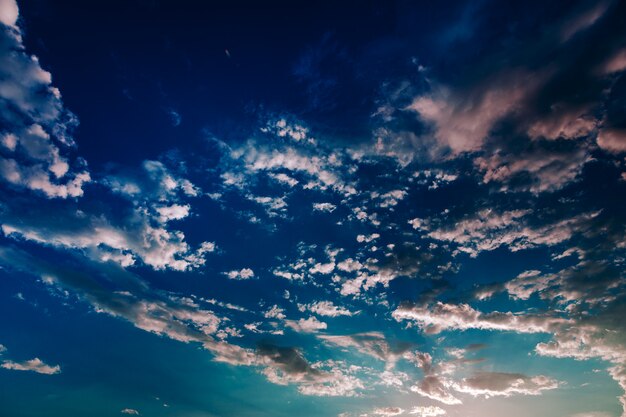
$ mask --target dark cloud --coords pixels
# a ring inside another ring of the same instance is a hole
[[[283,347],[267,343],[260,343],[256,349],[257,354],[269,360],[283,371],[289,374],[305,374],[314,377],[321,375],[320,371],[311,367],[311,366],[297,349],[290,347]]]

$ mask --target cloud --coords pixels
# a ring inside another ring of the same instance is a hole
[[[312,274],[318,274],[327,275],[333,272],[335,268],[336,264],[332,261],[324,264],[320,263],[317,263],[310,268],[309,271]]]
[[[528,191],[535,193],[558,190],[576,179],[582,170],[582,166],[591,159],[589,151],[583,147],[571,142],[559,147],[551,144],[540,146],[536,141],[526,149],[516,153],[499,150],[486,156],[477,157],[474,161],[475,165],[483,175],[483,182],[487,184],[492,183],[499,183],[501,191]]]
[[[621,153],[626,152],[626,129],[612,128],[603,128],[600,132],[597,139],[598,146],[610,152],[615,153]]]
[[[420,381],[409,389],[414,392],[447,405],[455,405],[463,402],[453,394],[452,391],[471,395],[475,397],[480,396],[487,398],[495,396],[528,395],[540,395],[542,391],[556,389],[559,385],[558,381],[542,375],[532,377],[517,373],[485,372],[479,372],[458,382],[455,381],[448,376],[455,371],[456,365],[452,363],[434,363],[430,354],[421,352],[412,352],[404,355],[405,358],[420,368],[425,376]],[[421,411],[426,415],[431,410],[436,415],[446,414],[426,408]]]
[[[540,31],[531,28],[511,35],[511,42],[486,49],[481,59],[458,63],[464,65],[462,73],[446,77],[446,65],[441,72],[435,62],[428,72],[420,65],[422,79],[401,90],[407,92],[398,96],[395,92],[388,98],[394,116],[373,129],[375,154],[395,157],[403,167],[415,160],[437,162],[470,159],[483,177],[483,183],[497,186],[502,191],[554,192],[580,178],[584,164],[591,161],[595,143],[609,152],[620,153],[626,149],[623,131],[624,124],[617,98],[621,93],[621,84],[615,83],[625,66],[622,23],[616,16],[623,12],[623,5],[612,0],[590,3],[584,2],[562,12],[557,19]],[[407,115],[416,115],[421,127],[415,128],[412,124],[395,120]],[[455,56],[455,49],[446,53]],[[463,50],[456,54],[464,58]]]
[[[387,341],[382,333],[378,332],[367,332],[348,335],[319,335],[318,338],[330,344],[346,348],[354,348],[359,352],[385,362],[387,371],[394,367],[397,360],[409,349],[410,345],[406,344],[400,344],[392,347]]]
[[[38,62],[16,48],[14,61],[24,60],[25,75],[15,71],[10,82],[33,81],[11,100],[24,119],[0,135],[1,160],[0,172],[9,194],[33,191],[36,200],[3,199],[2,227],[7,247],[0,249],[0,263],[9,270],[33,274],[42,282],[76,295],[99,313],[118,317],[151,334],[204,347],[219,363],[253,367],[274,384],[293,385],[302,395],[351,396],[375,392],[369,382],[406,392],[411,376],[394,368],[399,361],[411,361],[422,371],[421,379],[410,382],[410,391],[444,404],[460,404],[464,394],[479,397],[537,395],[559,384],[549,376],[494,372],[464,373],[465,379],[455,380],[455,367],[463,367],[465,350],[449,350],[442,339],[445,363],[375,331],[352,334],[324,334],[334,325],[349,321],[361,331],[382,321],[391,307],[395,321],[408,324],[427,334],[471,330],[547,334],[534,350],[538,355],[579,359],[599,358],[609,362],[611,376],[626,388],[623,334],[622,275],[619,265],[591,260],[588,246],[581,245],[579,263],[557,272],[528,271],[507,282],[481,289],[484,298],[499,291],[512,298],[515,306],[533,306],[515,311],[488,311],[459,299],[425,267],[440,251],[473,255],[505,248],[513,252],[538,247],[569,251],[583,239],[615,232],[597,219],[603,202],[582,201],[575,216],[540,210],[546,199],[564,196],[585,182],[566,187],[583,176],[582,166],[593,158],[610,158],[622,151],[619,125],[601,114],[603,95],[555,84],[560,80],[587,80],[565,70],[578,62],[564,64],[554,42],[574,43],[591,33],[597,19],[610,19],[606,10],[558,26],[555,34],[546,28],[554,63],[521,66],[514,55],[511,60],[492,59],[481,77],[429,83],[432,89],[413,98],[404,112],[418,117],[433,134],[407,133],[401,138],[418,147],[435,142],[432,158],[446,158],[444,165],[416,172],[406,161],[403,171],[381,159],[333,148],[334,144],[313,138],[308,127],[287,117],[272,120],[248,141],[228,149],[217,169],[225,201],[238,192],[244,203],[279,219],[300,208],[329,213],[316,219],[341,223],[346,229],[344,252],[327,250],[324,260],[300,250],[296,260],[281,258],[273,274],[291,281],[279,280],[275,297],[288,290],[287,300],[296,304],[305,318],[289,320],[273,298],[261,298],[261,311],[158,289],[131,272],[133,266],[162,270],[189,271],[205,264],[204,255],[216,251],[214,242],[192,243],[178,227],[190,225],[183,219],[204,215],[189,202],[204,193],[181,170],[157,161],[146,161],[137,169],[107,168],[107,176],[101,179],[72,154],[71,128],[74,123]],[[609,45],[596,57],[581,49],[595,75],[590,90],[604,90],[623,68],[623,52]],[[279,336],[285,328],[315,336],[287,334],[288,338],[323,341],[324,349],[299,348],[263,343],[253,350],[245,339],[240,346],[220,339],[241,335],[236,323],[246,323],[247,337]],[[330,298],[338,296],[334,289],[367,306],[359,320],[345,319],[358,313]],[[406,286],[433,286],[419,294],[419,303],[396,306]],[[17,15],[6,0],[0,6],[0,20],[15,28]],[[414,218],[408,222],[399,208],[412,207],[419,201],[416,213],[441,212],[440,216]],[[253,269],[223,270],[228,279],[254,279]],[[407,413],[430,417],[446,414],[442,408],[415,407]],[[331,358],[358,356],[358,361],[320,360],[328,348],[342,351]],[[455,218],[465,205],[468,199],[486,207]],[[43,92],[33,111],[27,107],[33,85]],[[406,412],[396,407],[377,408],[381,416]],[[413,282],[389,282],[400,276],[423,278]],[[297,197],[305,192],[316,194],[300,206]],[[31,248],[38,243],[37,257],[17,248]],[[441,270],[453,273],[455,266],[442,262]],[[61,202],[39,205],[39,201],[66,198]],[[436,301],[443,288],[448,292],[443,301]],[[500,200],[514,204],[501,210]],[[480,201],[484,189],[491,200]],[[2,122],[8,117],[0,103]],[[347,211],[348,218],[332,217]],[[558,91],[573,91],[570,98]],[[392,183],[379,187],[378,180]]]
[[[319,301],[314,303],[303,305],[305,304],[298,304],[301,311],[307,310],[318,315],[326,317],[351,316],[357,314],[345,308],[338,306],[334,305],[332,301]]]
[[[242,146],[231,150],[228,155],[237,174],[228,172],[223,174],[233,178],[225,183],[247,188],[257,175],[263,173],[276,178],[277,173],[289,173],[291,177],[297,175],[303,177],[303,189],[332,190],[347,196],[357,194],[354,186],[347,176],[343,161],[347,156],[332,150],[319,148],[315,145],[310,144],[266,143],[250,140]]]
[[[427,375],[415,385],[411,386],[410,390],[418,394],[447,405],[455,405],[462,404],[462,401],[456,397],[450,392],[449,385],[450,385],[448,381],[435,375]]]
[[[166,112],[169,117],[172,124],[172,126],[177,127],[181,124],[182,120],[180,113],[175,110],[171,108],[167,109],[166,108]]]
[[[393,207],[397,205],[399,201],[403,200],[408,194],[405,190],[397,189],[381,194],[377,192],[371,192],[372,197],[379,200],[378,206],[381,208],[386,208]]]
[[[433,125],[434,129],[434,135],[440,147],[448,149],[453,156],[466,152],[477,151],[481,148],[496,122],[513,111],[539,86],[537,77],[521,70],[510,70],[497,74],[490,74],[489,80],[484,83],[462,90],[453,90],[447,87],[438,87],[431,93],[416,97],[407,109],[416,112],[423,121]]]
[[[279,137],[288,138],[296,142],[308,140],[309,141],[314,141],[314,139],[308,137],[309,129],[297,123],[289,123],[284,117],[273,122],[270,122],[260,130],[266,133],[274,134]]]
[[[136,259],[140,259],[147,265],[157,270],[170,269],[184,271],[204,264],[204,255],[215,249],[210,242],[205,242],[194,252],[184,240],[184,234],[179,231],[171,231],[165,228],[151,225],[149,215],[142,210],[136,210],[124,227],[117,227],[101,217],[86,217],[69,213],[62,215],[69,221],[76,221],[70,228],[66,223],[55,224],[51,222],[45,225],[40,223],[40,219],[32,218],[32,224],[12,222],[9,217],[2,225],[2,231],[5,235],[57,247],[71,249],[86,249],[92,252],[95,258],[104,261],[110,260],[115,261],[126,267],[135,264]]]
[[[174,201],[182,197],[197,197],[200,193],[200,189],[187,179],[172,172],[163,162],[152,160],[144,160],[139,169],[118,168],[118,172],[111,173],[100,182],[107,186],[112,192],[137,201],[138,206],[148,202],[155,202]]]
[[[269,310],[264,313],[264,317],[267,318],[275,318],[281,320],[285,318],[284,310],[276,305],[273,305]]]
[[[312,316],[306,319],[300,319],[296,321],[292,320],[285,320],[285,325],[293,330],[297,332],[308,333],[315,333],[321,330],[325,330],[327,327],[327,323],[319,321],[316,317]]]
[[[357,242],[362,243],[369,243],[379,238],[381,234],[376,233],[372,233],[374,234],[367,235],[359,234],[356,238]]]
[[[618,50],[613,56],[609,57],[605,63],[602,66],[601,72],[605,74],[611,74],[623,71],[626,67],[626,48]]]
[[[306,360],[298,350],[294,348],[277,346],[272,344],[261,344],[257,347],[256,351],[258,355],[266,360],[271,364],[278,367],[287,374],[296,375],[302,375],[314,377],[320,375],[320,371],[312,367]]]
[[[551,341],[538,343],[535,348],[536,354],[558,358],[573,358],[577,360],[600,358],[612,364],[607,371],[625,392],[626,389],[626,343],[621,336],[624,324],[621,318],[624,313],[623,295],[616,298],[613,294],[603,301],[607,304],[593,315],[586,314],[587,310],[572,303],[568,309],[569,317],[551,312],[539,313],[481,312],[466,304],[450,304],[438,302],[432,305],[399,306],[391,315],[397,320],[408,320],[413,322],[427,334],[437,334],[444,331],[474,329],[492,331],[507,331],[519,333],[543,333],[551,335]],[[493,393],[496,391],[514,393],[531,393],[553,388],[557,382],[548,377],[518,378],[509,374],[495,376],[487,374],[473,380],[469,378],[469,384],[445,384],[459,391],[483,395],[504,395]],[[619,399],[626,408],[626,396],[622,395]]]
[[[229,279],[240,280],[244,280],[253,278],[255,275],[253,270],[249,268],[244,268],[240,270],[232,270],[224,273]]]
[[[19,199],[7,207],[2,217],[2,231],[5,235],[60,248],[85,250],[93,258],[103,261],[115,261],[125,267],[133,266],[138,260],[157,270],[169,269],[183,271],[195,268],[204,264],[206,254],[215,251],[215,243],[203,242],[194,251],[185,240],[184,232],[170,229],[168,225],[172,220],[181,220],[189,214],[190,205],[178,203],[179,199],[197,195],[197,188],[187,180],[174,176],[161,162],[145,161],[139,173],[106,178],[104,182],[112,192],[122,198],[118,203],[122,215],[115,218],[105,205],[91,204],[88,212],[82,211],[78,203],[67,205],[58,209],[33,205],[21,206]]]
[[[320,339],[335,345],[343,347],[353,347],[362,353],[376,358],[380,360],[386,361],[390,354],[390,348],[383,335],[377,332],[368,333],[349,335],[319,335]]]
[[[419,185],[428,185],[429,190],[433,189],[437,189],[449,183],[456,181],[460,177],[456,174],[450,173],[440,169],[427,169],[425,170],[419,170],[414,173],[413,177]]]
[[[0,94],[3,100],[0,104],[0,124],[4,127],[0,133],[6,151],[0,159],[0,180],[10,187],[22,191],[32,191],[49,199],[79,197],[84,193],[83,186],[92,180],[84,161],[71,155],[74,144],[71,134],[78,122],[75,116],[64,107],[59,90],[52,85],[52,78],[50,73],[41,68],[38,58],[27,54],[24,48],[21,30],[17,25],[18,7],[14,1],[4,0],[0,6],[0,21],[4,24],[0,29]]]
[[[497,287],[492,288],[492,292],[499,291],[506,291],[512,298],[520,300],[528,300],[533,294],[537,294],[543,299],[555,302],[559,304],[567,304],[572,302],[585,303],[590,305],[601,304],[612,298],[610,293],[622,284],[622,275],[618,269],[602,261],[584,260],[575,265],[554,273],[543,274],[537,270],[524,271],[513,279]]]
[[[297,349],[290,347],[283,347],[271,344],[260,344],[256,351],[259,359],[259,363],[267,367],[262,372],[270,381],[280,385],[286,385],[292,383],[298,384],[298,391],[304,395],[323,396],[355,396],[357,389],[362,389],[363,385],[360,380],[345,370],[338,368],[336,363],[329,361],[325,364],[321,363],[310,364]]]
[[[388,417],[397,416],[403,414],[405,410],[399,407],[384,407],[380,408],[377,408],[372,411],[373,414],[381,416]]]
[[[298,183],[299,185],[299,181],[293,178],[286,174],[282,173],[271,173],[267,175],[273,179],[279,182],[280,183],[288,185],[290,187],[295,187]]]
[[[167,222],[173,220],[179,220],[184,218],[189,215],[190,205],[185,205],[174,204],[170,206],[157,207],[156,210],[160,217],[161,222]]]
[[[437,221],[415,218],[408,222],[415,229],[425,232],[428,237],[438,241],[455,243],[460,251],[475,257],[482,251],[491,251],[503,246],[514,252],[539,246],[553,246],[568,240],[576,233],[581,233],[587,228],[591,226],[590,221],[598,216],[599,212],[585,213],[551,223],[546,222],[542,225],[531,225],[530,211],[519,209],[500,212],[493,209],[484,209],[473,215],[466,217],[448,225],[437,226]]]
[[[517,314],[510,312],[499,312],[483,313],[466,304],[448,304],[439,301],[432,305],[406,305],[398,307],[391,315],[398,321],[409,320],[414,322],[427,333],[434,334],[447,330],[463,330],[474,329],[508,331],[513,331],[521,333],[550,333],[557,330],[561,326],[571,321],[556,316],[525,314]]]
[[[59,365],[50,366],[46,364],[38,358],[34,358],[23,362],[16,362],[8,360],[3,361],[0,366],[5,369],[11,370],[24,371],[29,371],[41,374],[52,375],[61,373],[61,369]]]
[[[542,375],[530,377],[522,374],[514,373],[488,372],[480,372],[468,378],[463,379],[461,382],[454,385],[454,389],[460,392],[475,396],[482,396],[487,398],[495,396],[528,395],[539,395],[544,391],[558,388],[559,384],[556,380]]]
[[[98,312],[125,319],[139,329],[186,343],[198,343],[214,355],[214,360],[236,366],[251,366],[263,368],[262,372],[270,382],[282,385],[296,383],[300,392],[306,395],[325,396],[352,396],[363,386],[360,380],[346,371],[329,364],[318,363],[310,365],[297,350],[292,348],[282,348],[271,345],[262,345],[255,351],[223,341],[216,341],[212,336],[219,334],[219,330],[226,321],[216,316],[212,311],[202,308],[199,301],[154,290],[130,273],[118,267],[76,260],[81,264],[81,271],[36,259],[19,250],[2,248],[0,252],[0,261],[3,265],[23,272],[37,275],[49,283],[71,291],[89,304]],[[322,323],[314,320],[304,320],[300,327],[308,331]],[[265,316],[284,319],[284,314],[276,307]],[[104,279],[109,287],[113,284],[119,286],[116,292],[104,286],[98,279]],[[11,365],[15,370],[17,366],[29,366],[28,363]]]
[[[361,262],[352,258],[347,258],[342,261],[338,263],[337,264],[337,269],[338,269],[345,272],[353,272],[361,270],[364,266]]]
[[[0,3],[0,22],[5,25],[11,27],[15,28],[19,14],[19,10],[16,1],[12,0],[2,0]]]
[[[0,263],[12,269],[39,277],[43,282],[71,292],[90,305],[98,312],[125,319],[140,329],[186,343],[191,342],[204,343],[213,340],[209,337],[218,330],[222,320],[209,310],[201,308],[199,302],[191,298],[181,297],[165,292],[160,292],[151,288],[135,275],[114,264],[98,263],[85,258],[74,258],[69,266],[64,262],[50,263],[32,256],[18,249],[5,247],[0,250]]]
[[[577,33],[586,29],[596,23],[596,21],[602,17],[607,10],[610,2],[606,1],[601,1],[596,3],[593,7],[583,11],[582,13],[576,14],[568,18],[561,26],[561,40],[564,42],[569,40]]]
[[[249,200],[256,202],[256,203],[265,207],[267,215],[271,217],[283,216],[287,209],[287,204],[284,197],[277,197],[259,196],[255,196],[250,194],[246,196]]]
[[[326,212],[331,213],[336,209],[336,205],[327,202],[325,203],[314,203],[312,208],[316,211]]]
[[[419,417],[435,417],[445,415],[446,411],[436,406],[429,406],[425,407],[415,407],[410,410],[408,414],[416,415]]]
[[[446,375],[450,374],[438,364],[433,363],[432,356],[428,353],[416,351],[417,352],[407,352],[403,357],[413,363],[423,371],[423,378],[414,385],[410,387],[410,390],[430,399],[449,405],[453,405],[462,404],[462,401],[453,395],[450,389],[452,382]]]
[[[140,415],[139,411],[138,411],[134,409],[129,408],[125,408],[120,411],[120,413],[124,414],[133,415]]]

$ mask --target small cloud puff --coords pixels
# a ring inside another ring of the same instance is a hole
[[[314,211],[317,211],[331,213],[336,209],[336,205],[335,205],[331,203],[326,202],[322,203],[314,203],[313,206]]]
[[[46,364],[38,358],[34,358],[23,362],[16,362],[8,360],[3,362],[0,366],[5,369],[11,370],[24,371],[29,371],[41,374],[45,374],[50,375],[57,374],[61,373],[61,369],[59,365],[51,366]]]
[[[255,275],[253,270],[249,268],[243,268],[240,270],[232,270],[224,273],[229,279],[238,280],[244,280],[253,278]]]

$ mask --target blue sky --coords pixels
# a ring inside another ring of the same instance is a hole
[[[0,416],[228,416],[438,417],[613,417],[626,416],[626,282],[624,277],[626,202],[626,3],[617,1],[542,2],[318,2],[314,3],[153,1],[76,2],[0,0]]]

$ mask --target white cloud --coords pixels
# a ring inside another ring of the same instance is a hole
[[[331,301],[319,301],[311,304],[301,305],[303,310],[304,309],[308,310],[313,313],[317,314],[321,316],[329,317],[346,316],[352,316],[356,313],[350,311],[342,307],[334,305]]]
[[[297,384],[299,392],[304,395],[321,396],[356,396],[356,390],[363,388],[363,384],[354,374],[355,369],[351,367],[346,368],[343,364],[330,360],[322,362],[310,363],[305,359],[300,351],[295,348],[261,344],[257,349],[257,364],[266,366],[262,372],[269,381],[280,385]]]
[[[139,411],[138,411],[134,409],[129,408],[125,408],[120,411],[120,413],[124,414],[133,415],[140,415]]]
[[[34,191],[48,198],[60,198],[79,197],[83,195],[83,186],[92,180],[83,160],[70,156],[74,142],[70,135],[71,131],[77,124],[75,116],[64,108],[59,90],[53,86],[51,74],[41,68],[38,58],[27,54],[22,43],[21,30],[17,27],[18,11],[17,3],[10,0],[3,0],[0,4],[0,21],[5,25],[0,28],[1,47],[0,56],[0,95],[4,101],[0,108],[0,123],[4,128],[2,144],[8,152],[0,160],[0,179],[18,189]]]
[[[418,407],[420,406],[412,408],[409,412],[409,414],[417,415],[419,417],[435,417],[445,415],[446,411],[436,406]]]
[[[399,358],[405,353],[405,349],[393,349],[389,344],[382,333],[378,332],[367,332],[348,335],[319,335],[318,338],[333,345],[345,348],[354,348],[359,352],[385,362],[386,366],[386,370],[391,370]]]
[[[18,6],[15,0],[0,0],[0,22],[5,25],[11,27],[15,28],[16,24],[19,14]]]
[[[273,133],[279,137],[288,138],[296,142],[303,141],[307,139],[311,141],[312,139],[308,138],[308,129],[300,124],[294,123],[289,123],[284,117],[273,122],[268,123],[265,128],[264,126],[261,130],[267,133]]]
[[[138,260],[157,270],[169,269],[183,271],[203,265],[205,261],[204,256],[215,249],[213,242],[203,242],[195,251],[186,243],[184,233],[178,230],[171,230],[168,226],[169,221],[186,217],[191,206],[178,203],[180,199],[198,195],[198,189],[186,179],[176,177],[161,162],[145,161],[141,169],[120,175],[108,177],[101,182],[125,200],[120,206],[123,215],[116,216],[107,211],[84,212],[68,202],[67,206],[51,211],[38,205],[32,205],[27,208],[29,215],[25,219],[21,212],[24,208],[16,207],[10,212],[5,212],[2,221],[2,231],[6,235],[60,248],[81,249],[89,256],[102,261],[114,261],[125,267],[135,265]]]
[[[406,352],[403,357],[421,369],[424,375],[423,378],[414,385],[410,387],[410,390],[430,399],[449,405],[453,405],[462,404],[461,400],[454,396],[451,392],[452,381],[445,376],[449,373],[445,368],[438,364],[433,363],[432,356],[428,353],[416,351],[417,352]]]
[[[243,189],[260,173],[264,173],[274,178],[281,173],[296,174],[305,177],[308,182],[304,183],[303,188],[308,189],[326,190],[331,189],[343,195],[349,196],[358,193],[351,181],[347,180],[347,172],[342,159],[347,158],[344,154],[326,149],[318,149],[312,144],[261,143],[255,140],[251,140],[242,146],[233,150],[229,154],[233,164],[238,165],[236,174],[228,172],[228,183]]]
[[[244,268],[240,270],[232,270],[224,273],[229,279],[240,280],[244,280],[253,278],[255,275],[253,270],[249,268]]]
[[[155,209],[158,213],[162,222],[167,222],[173,220],[179,220],[184,218],[189,215],[190,207],[189,205],[185,205],[173,204],[175,205],[158,207]]]
[[[381,234],[375,233],[372,234],[368,235],[359,234],[356,238],[357,242],[361,243],[366,242],[364,243],[369,243],[379,238]]]
[[[617,153],[621,153],[626,152],[626,129],[608,128],[603,128],[598,135],[597,140],[598,145],[602,148],[610,152]]]
[[[473,329],[522,333],[544,333],[553,336],[551,341],[538,343],[535,348],[536,354],[559,358],[572,358],[579,360],[599,358],[611,363],[608,372],[624,391],[626,390],[626,347],[619,337],[621,318],[623,312],[621,307],[613,307],[595,316],[562,317],[556,313],[498,312],[483,313],[465,304],[447,304],[439,302],[431,305],[411,306],[402,306],[395,310],[392,315],[397,320],[410,320],[427,333],[436,334],[446,330],[464,330]],[[546,376],[528,377],[521,377],[517,374],[484,373],[473,379],[469,378],[460,383],[445,382],[444,386],[470,394],[487,396],[516,394],[535,395],[544,390],[556,388],[558,382]],[[626,410],[626,396],[622,395],[619,399]],[[619,301],[609,297],[611,301],[619,306]],[[577,308],[572,305],[571,311],[575,312]]]
[[[606,62],[602,66],[601,72],[605,74],[610,74],[623,71],[626,69],[626,48],[618,50],[615,54],[608,58]]]
[[[336,209],[336,205],[326,202],[324,203],[314,203],[312,208],[316,211],[326,212],[331,213]]]
[[[327,327],[327,323],[319,321],[316,317],[312,316],[306,319],[300,319],[296,321],[292,320],[285,320],[285,325],[293,330],[297,332],[308,333],[315,333],[321,330],[325,330]]]
[[[50,366],[46,364],[38,358],[34,358],[23,362],[16,362],[8,360],[3,361],[0,366],[5,369],[11,370],[24,371],[29,371],[37,373],[50,375],[57,374],[61,373],[61,369],[59,365]]]
[[[455,405],[462,404],[462,402],[450,392],[450,383],[448,380],[440,378],[434,375],[427,375],[418,383],[410,387],[410,390],[425,397],[442,403],[448,405]]]
[[[381,408],[377,408],[373,410],[373,414],[385,417],[391,417],[400,415],[404,413],[404,409],[403,409],[399,407],[383,407]]]
[[[406,320],[415,322],[418,327],[431,334],[439,333],[445,330],[463,330],[474,329],[508,331],[513,331],[521,333],[550,333],[556,330],[560,326],[571,322],[569,320],[555,316],[524,314],[517,314],[510,312],[497,312],[483,313],[466,304],[450,304],[438,302],[432,305],[400,306],[391,314],[397,321]]]
[[[480,372],[468,378],[463,379],[460,383],[454,383],[454,390],[474,396],[482,396],[487,398],[495,396],[503,396],[507,397],[515,394],[522,395],[540,395],[542,391],[556,389],[559,385],[558,381],[542,375],[530,377],[522,374],[493,372]]]
[[[386,208],[396,206],[400,200],[402,200],[409,194],[404,190],[397,189],[382,194],[378,194],[377,192],[373,193],[372,197],[379,200],[378,206],[382,208]]]
[[[280,183],[288,185],[289,187],[293,187],[297,185],[299,181],[292,177],[284,173],[272,173],[268,174],[269,177],[274,179]]]
[[[581,172],[584,164],[592,159],[589,152],[584,146],[573,146],[568,150],[554,150],[537,147],[522,151],[508,153],[503,151],[498,151],[486,156],[477,157],[474,161],[475,166],[483,173],[483,183],[499,183],[501,191],[529,191],[536,193],[557,190],[576,179]],[[520,184],[516,184],[516,180],[526,175],[530,180]],[[584,136],[590,132],[586,131],[577,136]]]
[[[437,189],[444,185],[457,180],[458,179],[458,175],[446,172],[442,170],[438,169],[428,169],[424,170],[418,171],[413,174],[413,177],[418,184],[423,185],[428,185],[429,190],[433,189]]]
[[[204,256],[214,244],[207,242],[203,243],[197,251],[193,251],[184,240],[184,234],[178,230],[171,231],[164,227],[157,227],[150,224],[150,215],[143,209],[137,209],[124,227],[116,227],[100,216],[85,218],[66,214],[68,221],[75,221],[71,228],[67,228],[63,225],[56,226],[51,224],[44,229],[37,224],[29,224],[14,222],[7,220],[2,225],[2,232],[7,236],[19,237],[28,240],[57,247],[92,250],[99,260],[114,260],[125,266],[133,265],[136,258],[157,270],[170,269],[184,271],[204,264]]]
[[[320,274],[327,275],[333,272],[335,268],[336,264],[332,261],[324,264],[320,263],[317,263],[310,268],[309,271],[312,274]]]
[[[434,135],[439,145],[450,150],[453,155],[479,150],[483,145],[495,123],[514,110],[530,94],[538,87],[538,74],[529,74],[519,70],[498,74],[492,74],[487,85],[480,85],[467,91],[453,90],[446,87],[439,87],[431,93],[416,97],[407,108],[416,112],[422,120],[434,126]]]
[[[409,380],[410,378],[408,374],[404,372],[399,372],[393,371],[387,368],[385,371],[379,374],[381,384],[385,386],[392,387],[399,387],[397,388],[403,387],[405,382]]]
[[[268,216],[273,217],[284,215],[287,209],[287,204],[284,197],[256,196],[249,194],[245,197],[265,207]]]
[[[284,310],[276,305],[273,305],[269,310],[264,313],[264,317],[267,318],[273,318],[281,320],[286,318],[285,317]]]
[[[529,210],[514,210],[499,212],[492,209],[484,209],[473,215],[457,221],[453,224],[438,227],[436,223],[429,220],[416,218],[409,221],[413,228],[425,232],[427,236],[438,241],[451,242],[457,244],[459,251],[467,253],[474,257],[483,251],[491,251],[503,246],[508,247],[513,252],[539,246],[552,246],[566,241],[571,238],[574,233],[582,233],[588,226],[588,222],[600,213],[585,213],[551,223],[537,226],[530,226],[527,217],[531,214]]]
[[[338,263],[337,264],[337,268],[342,271],[347,272],[352,272],[360,270],[364,267],[363,266],[359,261],[355,260],[352,258],[348,258]]]

